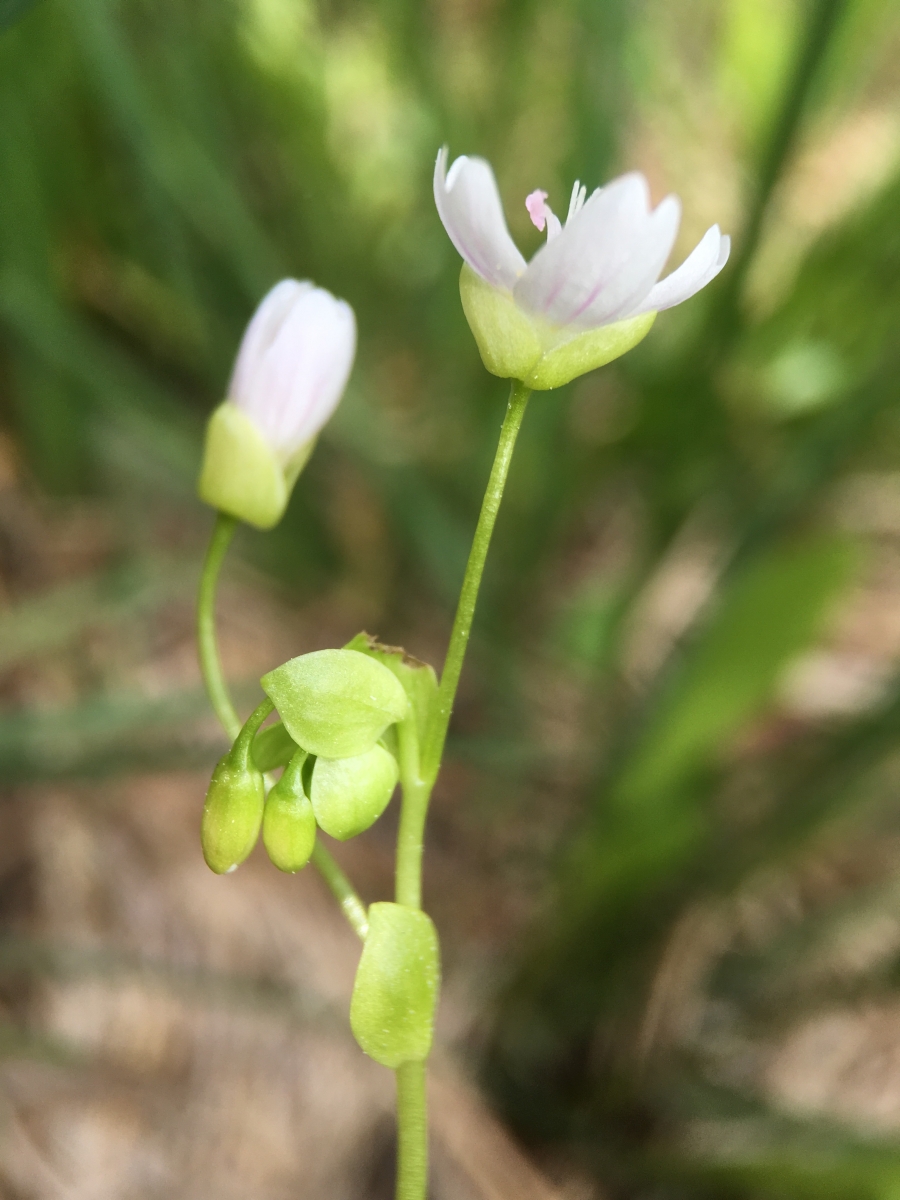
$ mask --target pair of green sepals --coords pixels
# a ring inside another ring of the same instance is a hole
[[[394,728],[398,722],[412,721],[416,737],[424,734],[438,687],[433,669],[362,634],[344,648],[319,651],[297,657],[268,673],[260,682],[268,698],[247,721],[228,754],[217,764],[207,793],[201,830],[204,857],[216,873],[230,872],[249,855],[262,829],[264,843],[274,865],[292,873],[304,867],[313,850],[317,826],[341,841],[368,829],[386,808],[398,780]],[[263,772],[283,765],[283,774],[266,797]],[[275,707],[282,720],[261,733],[259,728]]]

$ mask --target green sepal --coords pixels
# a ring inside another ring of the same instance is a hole
[[[298,749],[297,744],[290,736],[282,721],[278,721],[258,732],[252,744],[252,753],[253,761],[260,771],[267,772],[288,764]]]
[[[312,805],[303,788],[303,769],[307,756],[305,751],[298,749],[278,781],[271,789],[265,803],[262,827],[263,841],[270,859],[279,870],[294,874],[307,864],[314,848],[317,828]]]
[[[393,903],[379,902],[371,905],[368,911],[369,927],[354,985],[350,1010],[351,1028],[358,1043],[365,1053],[381,1064],[394,1069],[406,1062],[426,1060],[431,1049],[435,1011],[440,983],[440,956],[437,932],[431,919],[422,911]]]
[[[509,291],[489,285],[465,263],[460,274],[460,291],[463,308],[487,371],[503,378],[518,379],[534,390],[549,390],[560,386],[621,356],[640,342],[648,334],[657,314],[652,312],[580,332],[553,326],[524,312],[517,304]]]
[[[364,753],[372,748],[388,726],[405,718],[409,710],[409,702],[403,687],[391,671],[365,654],[346,649],[327,649],[296,657],[262,677],[261,685],[276,707],[289,734],[297,744],[311,753],[329,758],[347,758]]]
[[[584,374],[616,359],[637,345],[649,332],[656,318],[656,312],[649,312],[628,319],[585,331],[548,346],[539,362],[523,382],[535,390],[547,390],[559,387]]]
[[[261,529],[270,529],[281,519],[287,505],[289,491],[282,466],[255,423],[230,401],[226,400],[213,412],[207,427],[203,461],[198,486],[199,497],[215,508],[238,518]]]
[[[366,830],[380,817],[390,800],[400,776],[396,759],[379,744],[363,754],[342,759],[316,758],[310,786],[310,797],[317,824],[328,834],[342,842]]]
[[[464,262],[460,276],[460,294],[464,313],[474,336],[484,365],[489,372],[501,378],[525,380],[537,365],[543,353],[541,331],[533,320],[517,306],[510,292],[491,286]]]
[[[201,844],[206,863],[217,875],[230,872],[248,857],[257,841],[262,821],[265,796],[263,776],[249,758],[249,741],[238,739],[231,751],[220,760],[213,773],[206,796],[201,823]]]
[[[384,645],[367,632],[361,632],[345,647],[368,655],[386,666],[399,680],[410,701],[415,718],[419,745],[424,745],[425,734],[436,705],[438,689],[438,682],[434,669],[428,664],[410,655],[403,648]]]

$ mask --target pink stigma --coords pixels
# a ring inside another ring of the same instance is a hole
[[[549,209],[545,203],[548,193],[538,188],[526,197],[525,205],[532,222],[539,231],[543,231],[547,223]]]

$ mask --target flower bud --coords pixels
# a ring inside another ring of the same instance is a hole
[[[201,498],[214,507],[262,529],[274,527],[284,513],[293,486],[311,452],[318,433],[331,416],[345,389],[355,355],[356,333],[354,313],[346,303],[310,283],[286,279],[277,284],[261,302],[243,337],[226,399],[210,418],[198,490]]]
[[[546,390],[558,387],[619,357],[644,339],[654,322],[657,313],[650,312],[582,331],[553,327],[519,307],[508,292],[491,286],[464,263],[460,277],[460,291],[463,308],[487,371],[502,378],[518,379],[534,390]]]
[[[317,758],[311,780],[310,797],[317,824],[328,834],[342,842],[366,830],[380,817],[390,800],[399,777],[398,765],[394,757],[379,744],[363,754],[341,759]]]
[[[355,1038],[364,1052],[381,1064],[394,1069],[406,1062],[427,1059],[432,1043],[434,1015],[440,980],[440,959],[438,937],[432,921],[424,912],[393,903],[379,902],[368,907],[369,928],[355,980],[350,1009],[350,1022]]]
[[[409,703],[402,685],[388,668],[358,651],[344,649],[327,649],[296,657],[262,677],[261,685],[277,709],[288,732],[295,742],[310,753],[336,759],[360,755],[371,749],[389,726],[407,716]]]
[[[213,773],[206,797],[201,824],[201,841],[204,857],[209,867],[218,874],[226,873],[236,868],[250,854],[257,840],[262,822],[265,791],[263,775],[254,762],[251,751],[253,740],[259,728],[272,711],[272,703],[267,698],[255,709],[242,728],[231,749],[218,763]]]
[[[264,844],[270,859],[279,870],[294,874],[306,865],[314,847],[316,835],[316,821],[312,806],[304,791],[302,779],[303,769],[308,754],[301,750],[296,752],[279,780],[272,788],[265,802],[262,831]]]
[[[263,776],[248,760],[246,755],[232,750],[220,760],[214,771],[206,796],[201,825],[201,841],[204,857],[209,867],[218,874],[227,873],[243,862],[253,849],[259,834],[265,797]]]

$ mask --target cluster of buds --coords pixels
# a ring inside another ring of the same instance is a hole
[[[346,648],[321,650],[296,657],[267,673],[260,682],[268,698],[256,709],[212,774],[203,813],[201,838],[205,859],[215,873],[230,873],[249,855],[261,834],[269,859],[282,871],[295,873],[309,862],[319,829],[340,841],[363,833],[382,815],[398,783],[397,724],[408,722],[408,735],[418,740],[430,717],[438,686],[433,669],[360,633]],[[437,933],[427,914],[396,903],[376,903],[368,909],[369,928],[351,1000],[351,1026],[363,1051],[391,1068],[428,1057],[440,974]],[[266,795],[265,772],[284,769]],[[274,711],[278,721],[262,728]]]

